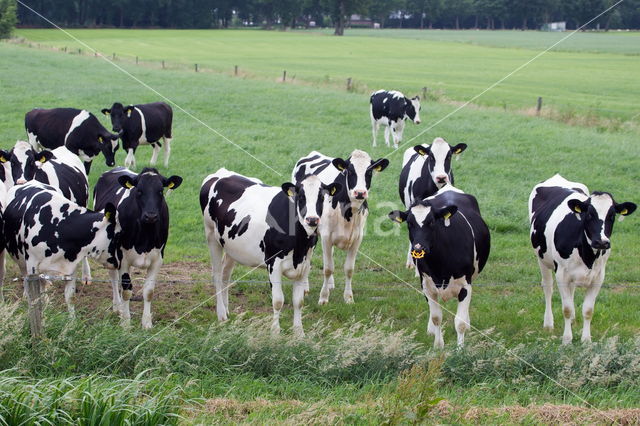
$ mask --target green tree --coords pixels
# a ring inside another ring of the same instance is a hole
[[[13,0],[0,0],[0,38],[6,38],[10,37],[16,24],[17,19],[16,14],[16,2]]]
[[[335,27],[334,35],[342,36],[344,34],[344,30],[347,21],[350,16],[357,13],[366,14],[369,1],[367,0],[323,0],[323,5],[333,20]]]

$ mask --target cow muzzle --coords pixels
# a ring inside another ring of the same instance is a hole
[[[439,185],[443,185],[447,183],[448,181],[448,176],[446,175],[439,175],[437,176],[436,177],[436,183]]]
[[[367,198],[368,194],[366,190],[354,190],[353,194],[354,194],[355,199],[360,200],[364,200]]]
[[[411,254],[412,258],[417,259],[422,259],[426,254],[426,250],[420,245],[422,244],[415,244],[411,250]]]
[[[152,224],[157,222],[159,217],[160,216],[156,213],[144,213],[142,217],[142,221],[147,224]]]
[[[311,227],[317,227],[320,219],[317,217],[306,217],[305,220],[306,224]]]
[[[591,244],[594,249],[601,250],[606,250],[610,248],[610,242],[608,241],[593,241],[592,244]]]
[[[414,123],[417,125],[418,125],[422,122],[418,119],[413,121],[415,122]]]
[[[23,178],[19,178],[16,182],[17,185],[22,185],[26,183],[27,181],[27,180]]]

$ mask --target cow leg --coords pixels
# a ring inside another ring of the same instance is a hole
[[[427,330],[428,334],[434,335],[434,348],[443,348],[444,344],[442,336],[441,326],[442,320],[442,312],[441,307],[437,300],[438,296],[434,285],[427,282],[426,276],[421,278],[423,293],[428,301],[429,309],[429,318]]]
[[[554,321],[552,309],[553,281],[552,271],[543,264],[541,260],[538,260],[542,278],[541,283],[544,292],[545,300],[545,308],[543,328],[550,331],[554,329]]]
[[[88,257],[83,258],[82,269],[82,283],[88,285],[92,283],[91,269],[90,268]]]
[[[394,134],[394,148],[398,148],[399,143],[402,141],[403,136],[404,124],[405,124],[404,120],[399,120],[396,126]]]
[[[76,280],[75,276],[69,276],[65,278],[65,288],[64,292],[65,302],[67,306],[68,312],[71,319],[75,319],[76,315],[75,314],[75,309],[74,302],[76,290]]]
[[[329,238],[325,239],[321,239],[323,255],[323,267],[324,279],[318,302],[319,305],[323,305],[329,303],[330,290],[334,288],[334,276],[333,278],[334,268],[333,251],[334,247]]]
[[[377,145],[377,134],[379,130],[379,124],[376,120],[372,118],[372,127],[373,141],[373,145],[371,146],[376,147]]]
[[[409,243],[409,248],[407,254],[406,267],[407,269],[411,269],[415,267],[412,256],[411,255],[412,245],[413,244]]]
[[[156,143],[157,144],[152,144],[152,150],[153,148],[152,156],[150,161],[150,165],[155,166],[157,162],[158,155],[160,151],[160,146]]]
[[[215,288],[216,296],[216,308],[217,316],[219,321],[226,321],[228,318],[228,313],[225,302],[223,292],[224,284],[222,276],[222,265],[224,253],[222,247],[215,237],[216,236],[212,233],[207,235],[212,265],[212,280]]]
[[[354,303],[352,288],[352,278],[355,266],[355,262],[359,247],[361,241],[358,241],[353,243],[347,252],[344,266],[345,278],[345,287],[344,291],[343,296],[345,303],[350,304]]]
[[[127,168],[134,169],[136,168],[135,153],[133,148],[129,148],[127,152],[127,155],[125,159],[125,167]]]
[[[564,321],[564,330],[562,342],[564,345],[572,343],[572,320],[575,316],[574,309],[573,290],[574,284],[565,276],[565,274],[559,270],[556,273],[556,278],[559,291],[562,300]]]
[[[583,323],[583,327],[581,341],[583,343],[591,343],[591,320],[593,316],[595,301],[600,290],[604,277],[604,268],[602,268],[601,273],[592,284],[592,285],[588,287],[586,291],[582,309]]]
[[[171,150],[170,145],[172,139],[169,137],[164,137],[164,164],[165,167],[168,167],[170,154]]]
[[[121,288],[119,284],[119,273],[117,269],[109,269],[109,275],[112,286],[112,308],[113,312],[121,313],[121,308],[123,300],[122,297]]]
[[[4,287],[4,282],[6,271],[5,260],[5,256],[6,250],[2,250],[1,252],[0,250],[0,302],[4,302],[4,295],[3,291]]]
[[[147,276],[143,288],[143,296],[144,302],[142,320],[142,329],[152,329],[152,323],[151,302],[153,298],[157,275],[162,265],[162,257],[160,256],[153,260],[147,271]]]
[[[281,264],[275,263],[272,272],[270,272],[269,277],[271,283],[272,293],[273,319],[271,329],[272,334],[276,335],[280,333],[280,328],[279,321],[280,315],[284,302],[284,295],[282,289],[282,277]]]
[[[293,318],[293,332],[296,337],[304,337],[304,334],[302,322],[302,309],[304,302],[304,294],[305,286],[303,281],[293,283],[292,295],[293,311],[294,309]]]
[[[130,326],[130,301],[132,294],[132,284],[130,276],[130,267],[127,265],[120,269],[119,274],[121,278],[122,294],[122,298],[120,315],[121,319],[121,324],[124,328]]]
[[[229,305],[228,301],[229,297],[229,288],[232,284],[231,280],[230,278],[235,265],[235,261],[227,254],[224,254],[222,262],[222,277],[223,287],[222,291],[224,304],[227,314],[229,311]]]
[[[457,342],[458,346],[464,346],[465,331],[470,329],[470,324],[469,309],[472,292],[472,286],[465,282],[458,296],[458,301],[459,301],[454,322],[457,334]]]
[[[385,128],[385,143],[388,148],[390,145],[389,139],[391,131],[392,123],[393,122],[389,122],[389,123]]]

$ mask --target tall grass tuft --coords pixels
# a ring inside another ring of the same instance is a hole
[[[180,419],[179,410],[183,403],[182,392],[179,387],[168,387],[163,380],[155,380],[145,381],[140,378],[113,380],[96,376],[81,378],[35,380],[14,375],[12,371],[0,372],[0,425],[137,425],[178,424]]]

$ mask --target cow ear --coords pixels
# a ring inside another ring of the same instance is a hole
[[[178,188],[181,184],[183,180],[183,178],[179,176],[174,175],[164,180],[163,185],[163,186],[168,188],[169,189],[174,190]]]
[[[111,110],[106,108],[102,109],[101,111],[105,116],[109,116],[111,112]]]
[[[413,148],[419,155],[423,156],[427,156],[429,152],[429,148],[422,145],[417,145]]]
[[[420,97],[421,96],[417,95],[411,99],[414,100],[420,101]]]
[[[286,182],[281,185],[282,190],[287,196],[292,197],[295,195],[295,186],[294,184],[290,182]]]
[[[334,196],[336,194],[342,189],[342,185],[339,183],[333,182],[335,183],[333,183],[329,185],[323,185],[323,186],[327,191],[330,196]]]
[[[0,150],[0,165],[9,161],[11,156],[11,153],[5,150]]]
[[[52,152],[50,151],[42,151],[36,154],[35,155],[35,160],[38,162],[43,164],[51,160],[54,156]]]
[[[119,184],[123,187],[127,189],[131,189],[135,186],[135,182],[130,175],[123,175],[118,178],[118,180]]]
[[[402,223],[406,221],[408,216],[408,212],[397,210],[393,210],[395,211],[391,211],[388,215],[389,219],[390,219],[395,222]]]
[[[467,144],[461,143],[459,143],[452,148],[453,153],[455,154],[459,154],[463,152],[467,147]]]
[[[108,222],[113,223],[111,224],[115,223],[116,219],[116,208],[114,204],[110,202],[106,204],[104,211],[104,215]]]
[[[434,215],[435,219],[442,218],[446,221],[445,222],[449,220],[458,210],[458,207],[455,205],[449,205],[434,211]]]
[[[337,168],[341,172],[347,169],[348,167],[347,162],[341,158],[334,158],[332,161],[333,166]]]
[[[570,199],[567,203],[568,206],[572,212],[580,214],[586,211],[588,207],[587,204],[579,200],[575,199]]]
[[[389,160],[385,158],[381,158],[372,163],[370,167],[368,168],[375,170],[376,172],[380,172],[384,170],[389,164]]]
[[[636,210],[637,206],[635,203],[629,202],[624,202],[615,205],[615,212],[623,216],[626,216],[631,214]]]

